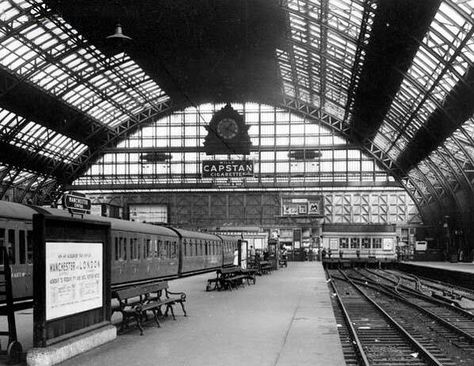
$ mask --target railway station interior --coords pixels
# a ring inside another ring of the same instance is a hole
[[[376,365],[382,359],[402,365],[474,365],[474,111],[474,0],[95,0],[0,0],[0,364],[42,365],[151,364],[182,365]],[[408,302],[421,313],[412,318],[442,316],[441,328],[454,318],[442,312],[456,310],[459,317],[449,328],[455,335],[434,340],[407,325]],[[380,329],[398,329],[397,337],[383,335]],[[407,347],[401,339],[411,332]],[[358,313],[356,304],[371,311]],[[390,315],[389,325],[379,325]],[[380,326],[376,337],[369,332]],[[380,305],[385,315],[377,318]],[[380,300],[382,293],[393,301]]]

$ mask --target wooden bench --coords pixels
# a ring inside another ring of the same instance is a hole
[[[158,327],[160,327],[158,316],[163,314],[161,310],[162,306],[167,308],[164,314],[166,317],[170,310],[174,321],[175,317],[173,307],[176,303],[180,303],[185,317],[186,313],[184,306],[186,300],[186,296],[183,292],[177,293],[168,291],[168,281],[159,282],[115,290],[112,294],[113,298],[118,300],[119,307],[116,311],[122,312],[122,321],[120,331],[129,326],[129,323],[132,318],[136,321],[137,326],[140,331],[140,335],[143,335],[143,323],[147,318],[147,312],[152,312],[155,321]],[[180,297],[170,297],[170,295],[177,295]]]
[[[259,270],[260,274],[269,274],[272,269],[272,265],[270,261],[260,261],[259,264]]]
[[[255,271],[250,269],[243,269],[239,266],[234,266],[232,267],[225,267],[217,270],[215,278],[208,279],[206,289],[206,291],[217,290],[222,290],[236,288],[242,285],[245,279],[249,285],[251,280],[255,285],[256,281],[255,276]]]
[[[280,267],[283,267],[283,265],[286,269],[287,265],[287,260],[286,256],[284,257],[280,257],[279,259],[279,263]]]

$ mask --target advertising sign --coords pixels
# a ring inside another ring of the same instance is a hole
[[[395,240],[391,238],[383,238],[382,245],[382,249],[385,250],[393,250],[394,248],[394,244]]]
[[[202,178],[217,178],[238,177],[253,176],[254,172],[254,168],[253,161],[249,160],[242,161],[236,160],[210,160],[202,162]]]
[[[50,320],[85,311],[92,309],[103,307],[103,243],[53,242],[46,242],[46,267],[46,320]]]
[[[427,241],[416,241],[415,244],[415,250],[418,251],[426,251],[427,249]]]
[[[323,196],[308,196],[303,198],[301,197],[283,197],[281,201],[281,216],[323,216]]]

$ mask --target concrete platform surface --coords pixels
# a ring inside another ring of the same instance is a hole
[[[140,336],[134,325],[130,331],[120,336],[114,341],[62,363],[69,366],[90,365],[113,366],[148,365],[174,365],[239,366],[243,365],[274,366],[345,365],[329,294],[322,267],[320,262],[289,262],[288,267],[257,278],[257,283],[234,291],[205,292],[207,279],[215,274],[207,274],[171,281],[170,286],[171,291],[185,291],[188,296],[187,309],[188,317],[183,316],[180,307],[176,307],[176,322],[170,318],[161,321],[161,328],[157,328],[153,320],[147,323],[144,336]]]

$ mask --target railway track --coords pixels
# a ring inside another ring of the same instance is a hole
[[[344,273],[331,271],[332,281],[335,286],[335,292],[348,313],[348,322],[354,325],[358,341],[362,346],[361,352],[365,352],[368,363],[359,362],[359,364],[379,365],[419,365],[423,364],[436,365],[474,365],[474,342],[471,332],[474,327],[472,319],[462,320],[458,313],[456,318],[452,313],[446,315],[442,309],[448,309],[440,304],[431,303],[430,307],[425,303],[419,303],[405,294],[401,295],[394,288],[394,284],[382,278],[371,278],[365,274],[347,270],[353,280],[344,277]],[[391,290],[387,284],[392,285]]]
[[[474,310],[474,291],[470,289],[459,286],[457,286],[443,282],[393,270],[385,271],[385,272],[401,279],[404,284],[429,294],[436,294],[440,297],[444,297],[448,301],[453,301],[459,304],[461,308]]]

